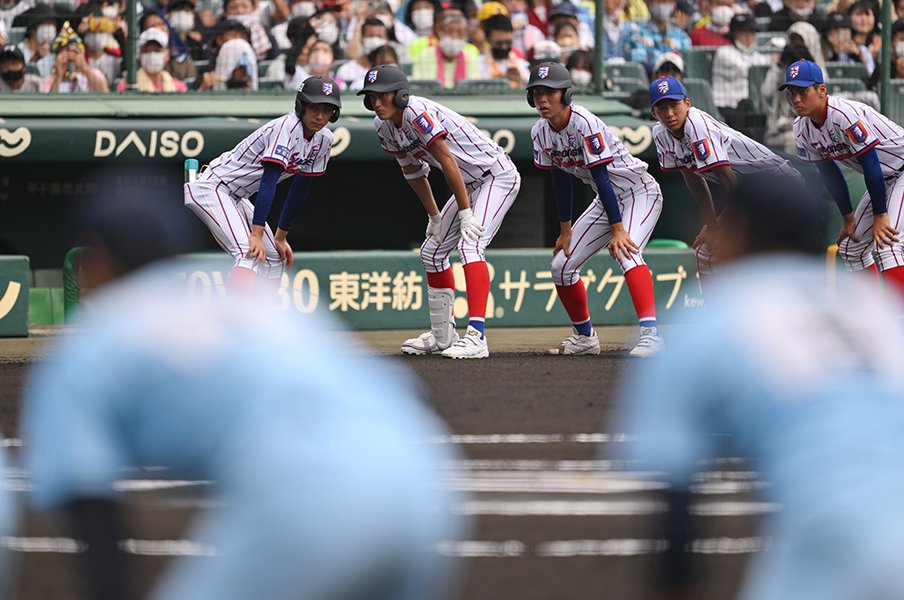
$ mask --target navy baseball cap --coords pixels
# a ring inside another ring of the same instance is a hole
[[[649,87],[649,91],[651,102],[651,107],[656,105],[660,101],[666,99],[672,99],[681,100],[687,97],[686,91],[682,83],[677,79],[670,77],[663,77],[653,81]]]
[[[790,86],[801,87],[803,88],[824,83],[823,74],[820,67],[816,63],[806,60],[800,60],[793,63],[788,67],[785,83],[779,86],[779,91],[783,91]]]

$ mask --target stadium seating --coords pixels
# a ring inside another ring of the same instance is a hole
[[[866,86],[863,80],[857,79],[833,79],[826,81],[826,86],[830,95],[833,95],[845,92],[857,92],[866,91]]]
[[[858,79],[864,82],[868,81],[868,74],[864,65],[860,63],[847,63],[829,62],[827,65],[827,75],[829,80],[842,79]]]
[[[25,38],[25,27],[11,27],[7,33],[7,45],[15,45],[21,43]]]
[[[612,91],[628,92],[629,94],[634,91],[640,89],[648,89],[649,84],[645,78],[641,79],[633,77],[613,77],[612,80],[613,86]]]
[[[415,92],[434,92],[441,91],[443,88],[439,81],[435,80],[427,80],[409,79],[409,89]]]
[[[769,65],[752,65],[748,71],[748,90],[749,88],[748,104],[750,112],[757,114],[766,114],[768,110],[761,92],[762,84],[768,72],[772,67]]]
[[[503,78],[498,78],[494,79],[464,79],[457,82],[455,88],[459,91],[463,92],[482,93],[501,93],[508,92],[510,88],[508,80]]]
[[[606,64],[604,68],[604,73],[609,77],[613,79],[618,78],[633,78],[642,80],[647,83],[648,78],[647,73],[643,65],[635,62],[625,62],[627,63],[610,64]]]
[[[904,126],[904,79],[892,79],[890,82],[889,105],[885,111],[887,116],[895,122]]]
[[[685,57],[685,76],[689,78],[703,79],[708,82],[712,82],[712,70],[714,57],[717,47],[705,46],[697,46],[689,48]]]
[[[695,78],[690,78],[682,81],[693,106],[708,113],[717,119],[722,120],[721,114],[714,102],[711,84],[706,80]]]

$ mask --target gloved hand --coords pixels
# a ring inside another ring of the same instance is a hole
[[[462,237],[465,241],[473,243],[477,241],[485,231],[484,227],[477,222],[473,214],[472,210],[469,208],[458,211],[458,216],[460,223],[460,228]]]
[[[442,238],[441,215],[442,214],[438,213],[435,215],[428,215],[428,224],[426,230],[426,237],[433,237],[435,241],[439,242]]]

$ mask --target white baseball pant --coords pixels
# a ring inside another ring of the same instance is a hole
[[[581,270],[588,261],[602,249],[608,247],[611,237],[611,228],[607,215],[598,196],[575,222],[572,228],[571,257],[566,256],[564,252],[557,252],[551,263],[552,279],[556,285],[569,286],[579,281]],[[624,226],[631,238],[641,251],[626,258],[620,255],[617,259],[623,273],[638,266],[645,264],[642,251],[650,239],[662,209],[663,197],[659,185],[650,175],[643,177],[643,181],[628,192],[621,194],[618,199]]]
[[[421,246],[420,255],[426,271],[433,273],[442,272],[450,267],[449,254],[457,247],[463,265],[468,263],[485,261],[485,250],[499,230],[505,216],[518,194],[521,183],[521,176],[512,162],[506,157],[504,166],[489,174],[479,181],[466,186],[473,214],[478,222],[486,229],[477,242],[467,242],[461,238],[458,216],[458,207],[453,195],[441,209],[441,225],[442,237],[439,241],[429,236]]]
[[[874,217],[868,191],[861,199],[855,210],[855,235],[860,241],[855,242],[848,238],[839,243],[839,254],[848,272],[867,269],[874,263],[873,252],[878,256],[880,270],[883,270],[904,265],[904,242],[900,241],[890,247],[886,245],[877,249],[872,237],[872,229]],[[891,226],[901,232],[904,203],[904,174],[894,179],[886,179],[887,212]]]
[[[273,240],[273,233],[269,225],[266,225],[263,241],[266,248],[266,257],[263,261],[245,257],[250,248],[250,237],[254,208],[247,198],[237,198],[231,195],[227,188],[215,178],[198,180],[184,185],[185,205],[201,219],[212,233],[218,244],[234,258],[234,266],[249,269],[261,276],[270,279],[279,279],[283,271],[283,266]]]

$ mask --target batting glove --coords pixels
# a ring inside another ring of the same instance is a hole
[[[426,237],[433,237],[438,243],[442,238],[441,215],[442,214],[438,213],[435,215],[428,215],[428,224],[426,230]]]
[[[477,241],[485,231],[484,227],[477,222],[470,208],[458,211],[458,216],[460,223],[461,236],[465,241],[473,243]]]

